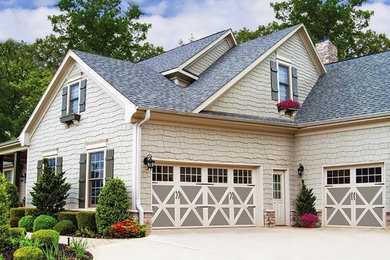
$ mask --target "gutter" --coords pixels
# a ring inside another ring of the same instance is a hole
[[[139,222],[140,224],[144,224],[144,210],[141,203],[141,153],[141,149],[142,125],[150,119],[150,110],[146,110],[145,115],[145,117],[141,122],[136,125],[135,139],[136,143],[135,160],[135,199],[136,209],[138,210],[139,218]]]

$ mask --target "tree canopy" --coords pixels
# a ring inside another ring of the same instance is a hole
[[[327,36],[334,42],[338,49],[339,60],[342,60],[358,56],[379,52],[390,48],[390,40],[383,34],[379,34],[372,30],[367,30],[370,19],[374,13],[370,11],[360,9],[363,3],[369,0],[288,0],[280,2],[273,2],[270,6],[274,9],[275,17],[279,22],[272,22],[265,26],[260,25],[256,30],[251,31],[246,28],[241,29],[236,33],[238,42],[242,42],[262,36],[287,27],[302,23],[304,24],[314,44]]]

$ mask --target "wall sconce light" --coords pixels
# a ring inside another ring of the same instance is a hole
[[[154,167],[155,159],[154,161],[151,154],[147,155],[144,159],[144,163],[147,167],[148,169],[152,169]]]
[[[301,164],[299,164],[299,166],[297,170],[299,176],[302,176],[304,170],[304,166]]]

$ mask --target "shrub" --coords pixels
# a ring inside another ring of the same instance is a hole
[[[84,229],[86,228],[95,231],[97,230],[96,223],[96,213],[93,211],[81,211],[83,212],[79,212],[76,216],[77,222],[77,226],[79,230]]]
[[[307,189],[306,184],[305,186],[304,181],[302,181],[302,188],[297,197],[295,204],[297,212],[297,214],[299,218],[304,215],[304,214],[309,213],[316,215],[315,202],[316,198],[313,194],[313,189]]]
[[[0,174],[0,226],[7,225],[8,223],[9,206],[8,195],[6,191],[6,186],[7,180],[6,180],[4,175],[2,174]]]
[[[6,184],[6,191],[8,195],[9,201],[9,208],[15,208],[19,206],[19,196],[18,189],[15,184],[8,182]],[[20,218],[23,217],[22,215]]]
[[[74,252],[76,255],[76,259],[82,259],[86,257],[86,251],[88,248],[88,241],[85,239],[72,239],[71,244],[70,242],[69,250]]]
[[[33,229],[34,232],[39,230],[46,229],[51,229],[57,224],[57,220],[53,217],[46,215],[40,215],[34,220]]]
[[[14,238],[16,238],[25,237],[26,233],[26,230],[23,228],[10,228],[11,237]]]
[[[20,219],[26,215],[26,208],[22,207],[17,207],[19,208],[11,208],[10,211],[10,217],[18,217]]]
[[[70,188],[70,184],[65,182],[67,178],[64,178],[64,172],[53,172],[47,163],[47,159],[43,159],[43,172],[38,180],[33,187],[33,191],[31,192],[32,198],[32,203],[37,209],[39,214],[54,215],[63,210],[66,203],[66,199],[68,196],[68,192]]]
[[[59,233],[60,235],[64,235],[73,233],[75,232],[77,228],[76,227],[73,223],[72,221],[68,220],[64,220],[60,221],[55,225],[53,229]]]
[[[45,260],[44,255],[41,249],[35,247],[29,246],[27,247],[23,247],[16,250],[13,255],[13,259],[16,260]]]
[[[305,214],[300,217],[300,221],[302,226],[307,227],[310,225],[314,225],[319,220],[317,216],[313,214],[309,213],[310,214]]]
[[[8,225],[0,225],[0,252],[8,249],[12,246],[11,235],[10,226]]]
[[[48,247],[52,245],[52,243],[53,239],[58,240],[59,238],[59,234],[57,231],[53,230],[43,230],[45,229],[34,232],[31,236],[31,239],[34,241],[38,239],[42,244],[48,246]]]
[[[108,181],[100,192],[98,200],[98,204],[96,210],[96,223],[98,230],[98,232],[104,235],[108,235],[108,230],[110,229],[111,225],[129,218],[128,210],[130,205],[129,200],[128,193],[125,185],[123,181],[117,178],[115,178]]]
[[[33,231],[34,219],[34,217],[32,216],[25,216],[21,218],[18,223],[18,227],[23,228],[24,228],[28,231],[30,232]]]
[[[146,226],[144,225],[140,225],[137,221],[128,219],[125,220],[117,223],[111,226],[111,227],[108,232],[109,235],[116,238],[127,238],[144,237],[146,232]]]
[[[72,223],[76,226],[77,226],[77,222],[76,215],[80,212],[74,211],[62,211],[64,212],[59,212],[58,217],[58,221],[68,220],[72,221]]]
[[[13,227],[18,227],[18,223],[20,219],[19,217],[10,217],[9,222],[10,226]]]
[[[33,207],[25,207],[25,215],[27,216],[31,215],[32,216],[36,216],[38,213],[37,209]]]

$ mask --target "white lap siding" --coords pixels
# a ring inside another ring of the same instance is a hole
[[[266,135],[243,132],[233,132],[220,130],[204,129],[192,127],[172,126],[153,124],[149,123],[143,126],[143,139],[142,152],[143,156],[151,154],[156,158],[171,160],[200,162],[239,164],[254,164],[263,166],[263,176],[259,176],[263,179],[264,203],[264,209],[272,209],[272,168],[284,168],[289,169],[294,172],[291,168],[291,161],[294,143],[292,136],[278,136]],[[142,178],[142,202],[146,210],[150,210],[151,198],[151,179],[150,172],[143,167]],[[297,177],[294,173],[290,175],[290,183],[293,188],[291,199],[295,198],[295,188],[297,181]]]
[[[318,210],[323,209],[322,198],[322,193],[323,185],[322,181],[323,171],[323,166],[354,165],[372,163],[385,162],[384,171],[385,181],[390,179],[390,171],[388,166],[390,162],[390,126],[376,127],[372,126],[370,129],[352,130],[333,133],[313,134],[309,136],[296,136],[296,161],[302,163],[305,168],[303,175],[305,182],[309,187],[314,189],[314,193],[317,198],[316,205]],[[390,211],[390,193],[389,182],[387,181],[386,186],[386,200],[387,202],[386,211]]]
[[[104,140],[107,139],[107,149],[114,149],[114,177],[118,177],[125,181],[130,196],[132,177],[131,178],[132,168],[132,133],[131,124],[125,123],[124,118],[125,113],[121,106],[114,100],[98,85],[89,77],[82,77],[87,78],[86,111],[81,113],[81,119],[79,123],[68,128],[60,122],[62,98],[62,88],[59,89],[54,101],[45,115],[31,139],[28,154],[27,204],[31,206],[31,195],[32,187],[37,178],[37,161],[42,159],[42,155],[45,150],[58,149],[58,156],[63,158],[63,169],[66,173],[67,182],[71,183],[71,187],[70,194],[67,200],[67,208],[78,208],[79,170],[80,153],[86,153],[86,143]],[[78,69],[76,67],[70,75],[77,74]]]

